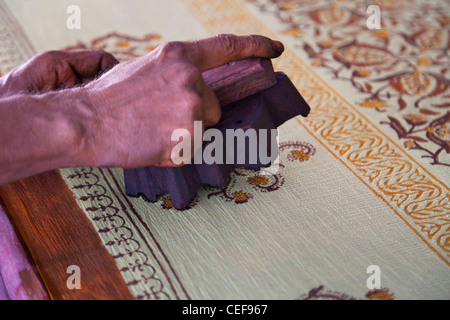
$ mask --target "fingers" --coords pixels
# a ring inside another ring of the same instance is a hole
[[[205,83],[204,88],[202,93],[203,107],[203,121],[205,127],[210,127],[214,126],[218,124],[221,118],[221,108],[218,100],[216,96],[212,90]]]
[[[102,50],[84,50],[80,51],[48,51],[37,55],[27,63],[28,76],[31,80],[29,85],[38,91],[43,92],[65,88],[70,88],[78,85],[82,85],[95,79],[115,66],[118,62],[112,55]]]
[[[18,92],[27,92],[34,93],[38,92],[42,93],[60,89],[71,88],[79,85],[83,85],[114,67],[118,62],[112,55],[101,50],[63,51],[48,51],[38,54],[22,65],[14,69],[11,73],[12,76],[8,78],[8,85],[11,93]]]
[[[169,160],[165,160],[155,164],[153,164],[153,166],[160,167],[180,167],[184,166],[184,163],[178,165],[174,163],[170,158]]]
[[[203,140],[203,135],[206,128],[216,125],[220,121],[221,115],[221,110],[219,102],[217,98],[211,89],[205,84],[201,95],[202,107],[202,122],[201,132],[196,132],[194,128],[193,136],[191,136],[191,154],[191,159],[197,151],[196,147],[201,148]],[[184,162],[180,164],[175,164],[171,158],[152,165],[162,167],[178,167],[184,165]],[[201,133],[200,140],[201,138],[201,144],[196,144],[194,140],[200,138],[194,136],[199,133]]]
[[[275,58],[281,55],[284,50],[284,46],[281,42],[272,40],[266,37],[259,35],[249,35],[245,36],[227,35],[222,35],[184,43],[186,47],[185,53],[192,64],[196,66],[201,72],[220,66],[232,61],[258,57],[263,58]]]
[[[119,63],[114,57],[114,56],[104,51],[100,50],[87,50],[83,51],[61,51],[61,58],[65,60],[71,66],[73,70],[83,82],[91,80],[110,70],[112,68]]]

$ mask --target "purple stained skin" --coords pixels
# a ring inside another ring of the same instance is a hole
[[[249,145],[245,146],[246,159],[244,164],[236,164],[237,149],[245,147],[234,143],[234,164],[215,164],[190,164],[179,167],[159,167],[151,166],[134,169],[124,169],[125,186],[127,195],[136,197],[142,195],[151,201],[157,201],[158,196],[165,193],[170,194],[174,208],[182,209],[188,206],[195,197],[197,190],[203,185],[212,185],[222,189],[226,187],[229,175],[235,167],[243,167],[249,169],[258,170],[271,164],[261,163],[259,156],[259,147],[257,147],[257,163],[251,164],[249,160]],[[268,129],[267,141],[268,151],[263,150],[263,154],[272,156],[271,161],[276,159],[279,150],[272,150],[271,144],[272,138],[270,129],[275,129],[291,118],[300,115],[306,117],[311,109],[286,75],[280,71],[275,74],[277,82],[274,86],[258,92],[253,95],[222,107],[222,119],[214,128],[220,130],[224,138],[224,157],[225,159],[226,135],[226,129],[241,129],[246,130],[252,128],[259,132],[259,129]],[[211,142],[205,142],[203,149]]]

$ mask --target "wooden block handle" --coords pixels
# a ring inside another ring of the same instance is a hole
[[[268,88],[276,84],[276,79],[271,61],[271,59],[255,58],[243,60],[229,63],[214,69],[206,71],[202,74],[207,85],[213,90],[222,106],[238,101],[246,97]]]

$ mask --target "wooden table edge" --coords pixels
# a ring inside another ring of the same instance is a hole
[[[19,233],[26,245],[36,265],[51,298],[57,300],[129,300],[134,299],[127,286],[120,272],[114,259],[106,249],[89,219],[78,205],[75,198],[58,171],[54,170],[29,178],[8,184],[0,187],[0,195]],[[78,270],[80,288],[69,288],[77,284],[77,278],[74,270]]]

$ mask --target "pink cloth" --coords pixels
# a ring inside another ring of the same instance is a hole
[[[5,285],[4,283],[0,273],[0,300],[8,300],[10,299],[6,289]]]
[[[2,208],[0,199],[0,300],[45,300],[49,298],[38,275],[36,268],[30,260],[25,251],[7,215]]]

